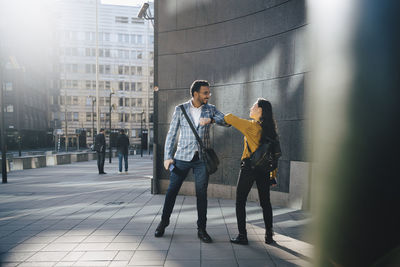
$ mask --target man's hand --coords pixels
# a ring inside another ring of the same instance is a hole
[[[212,120],[210,119],[212,118],[200,118],[199,122],[200,126],[203,126],[207,124],[210,124]]]
[[[166,170],[168,170],[170,165],[173,164],[174,160],[173,162],[173,159],[168,159],[164,161],[164,166]]]

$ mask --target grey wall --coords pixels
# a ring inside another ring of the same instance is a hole
[[[158,175],[163,179],[168,179],[168,173],[164,170],[160,171],[163,159],[163,147],[174,107],[190,98],[188,87],[196,79],[207,79],[211,84],[212,96],[210,102],[224,113],[230,113],[247,118],[249,109],[258,97],[264,97],[272,102],[279,130],[283,155],[280,162],[277,191],[289,192],[290,161],[306,161],[303,151],[305,146],[304,130],[306,120],[304,106],[304,84],[309,64],[305,55],[307,22],[305,1],[301,0],[282,1],[276,0],[165,0],[156,3],[158,17],[158,85],[160,89],[158,93],[158,140],[159,148],[157,160]],[[243,137],[237,130],[214,126],[211,134],[214,147],[222,162],[218,172],[210,176],[210,183],[215,184],[232,185],[236,184],[243,144]],[[194,177],[188,177],[189,182]]]

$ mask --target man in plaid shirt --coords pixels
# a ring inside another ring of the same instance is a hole
[[[207,197],[207,191],[209,175],[208,175],[205,164],[201,158],[200,151],[200,147],[186,119],[178,105],[175,109],[165,143],[164,160],[164,168],[171,170],[170,179],[170,183],[166,194],[161,221],[155,232],[155,237],[159,237],[163,236],[165,229],[169,224],[169,220],[175,203],[176,197],[190,169],[192,169],[195,176],[195,186],[196,190],[198,218],[197,222],[198,230],[198,237],[204,242],[209,243],[213,241],[206,231]],[[211,124],[209,122],[215,122],[220,125],[228,126],[224,120],[224,114],[217,110],[215,106],[207,103],[211,96],[209,82],[202,80],[197,80],[192,83],[190,90],[192,99],[182,104],[203,142],[205,147],[210,147],[210,139],[209,132]],[[176,140],[178,129],[180,129],[180,137],[175,155],[173,155],[173,150]]]

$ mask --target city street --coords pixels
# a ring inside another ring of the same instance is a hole
[[[159,221],[164,195],[152,195],[150,191],[150,179],[152,175],[152,160],[147,154],[142,158],[136,155],[129,158],[130,165],[128,174],[117,174],[117,158],[113,158],[113,163],[109,164],[107,158],[105,167],[106,175],[98,175],[95,161],[84,162],[58,166],[11,172],[8,177],[8,184],[0,184],[0,238],[1,266],[170,266],[295,266],[308,266],[312,255],[312,247],[308,238],[304,238],[305,227],[310,223],[310,216],[305,212],[284,208],[274,207],[274,224],[276,244],[271,246],[264,243],[264,229],[261,210],[258,204],[250,201],[247,205],[249,246],[231,245],[229,238],[237,234],[234,200],[208,199],[208,232],[215,242],[210,244],[201,243],[197,237],[196,220],[196,198],[192,196],[178,196],[170,225],[163,238],[154,238],[154,231]]]

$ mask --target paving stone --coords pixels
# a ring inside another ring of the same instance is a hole
[[[157,266],[178,267],[222,266],[307,266],[313,253],[313,247],[301,234],[305,226],[309,221],[309,215],[302,212],[286,208],[274,208],[274,214],[278,219],[274,225],[276,245],[272,246],[263,242],[265,232],[260,208],[257,203],[248,202],[249,211],[254,212],[249,217],[247,222],[248,236],[250,241],[248,247],[231,244],[228,238],[237,234],[237,229],[234,200],[209,198],[208,226],[207,230],[215,242],[210,244],[202,243],[197,237],[196,214],[196,196],[178,196],[175,208],[170,220],[170,224],[162,238],[154,238],[154,232],[159,222],[165,195],[150,195],[149,180],[143,176],[152,174],[152,161],[148,158],[135,157],[131,167],[139,170],[137,175],[132,171],[129,176],[118,176],[115,170],[100,178],[96,173],[96,161],[75,163],[73,168],[65,165],[10,173],[10,180],[16,182],[7,184],[7,192],[0,186],[0,214],[19,218],[0,222],[0,254],[2,266]],[[23,196],[26,205],[20,207],[18,200],[2,203],[2,196],[15,192],[31,192],[35,194]],[[125,202],[121,205],[105,205],[114,202]],[[3,214],[1,208],[14,211]],[[117,160],[110,165],[116,170]],[[50,196],[54,196],[52,203],[46,199]]]

